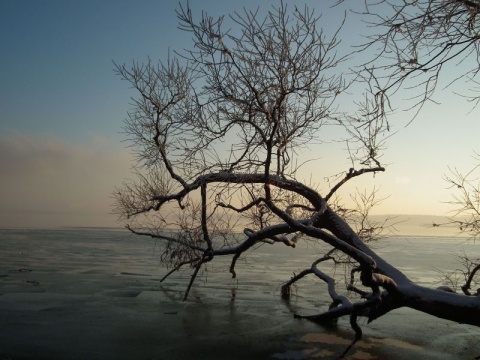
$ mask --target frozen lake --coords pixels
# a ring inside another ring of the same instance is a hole
[[[181,301],[190,276],[190,269],[176,273],[163,283],[159,282],[167,270],[159,265],[160,245],[152,238],[133,236],[124,230],[64,229],[60,230],[0,230],[0,359],[266,359],[334,359],[350,341],[353,334],[346,319],[341,320],[333,329],[293,318],[293,313],[308,314],[318,313],[328,305],[324,284],[311,277],[300,282],[295,296],[289,301],[280,300],[280,287],[293,273],[309,267],[320,249],[303,241],[294,249],[278,245],[265,245],[236,264],[237,280],[233,281],[228,271],[230,258],[215,259],[197,280],[187,301]],[[471,359],[480,354],[479,329],[442,320],[408,309],[398,309],[369,324],[359,320],[365,335],[350,354],[349,359]],[[453,270],[459,266],[455,254],[461,254],[464,248],[474,257],[480,257],[480,243],[463,243],[464,239],[448,237],[393,237],[376,244],[379,253],[418,283],[434,287],[440,286],[438,269]]]

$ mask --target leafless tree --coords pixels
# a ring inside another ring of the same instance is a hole
[[[432,227],[438,227],[453,226],[458,229],[459,235],[468,236],[469,240],[473,241],[477,241],[480,234],[480,164],[479,166],[480,159],[478,155],[475,158],[476,165],[469,171],[465,174],[457,169],[450,169],[450,174],[444,178],[450,186],[453,192],[452,199],[449,203],[453,206],[454,210],[453,216],[447,218],[444,222],[438,223],[434,223]],[[448,283],[454,291],[459,288],[467,295],[472,295],[471,289],[474,288],[474,292],[477,296],[480,295],[480,281],[478,272],[480,271],[480,258],[476,258],[470,254],[464,252],[463,254],[458,256],[462,267],[450,272],[441,272],[443,283]]]
[[[473,239],[477,239],[480,234],[480,181],[479,177],[480,173],[480,166],[478,163],[480,159],[478,156],[474,159],[477,163],[472,169],[465,174],[456,169],[451,169],[451,175],[444,177],[453,191],[452,199],[450,202],[454,208],[455,213],[446,224],[451,225],[455,225],[463,235],[467,235]]]
[[[480,100],[478,82],[478,76],[480,53],[479,43],[480,37],[479,17],[480,13],[480,3],[476,0],[379,0],[365,0],[362,16],[373,30],[368,34],[368,41],[359,47],[359,52],[366,49],[375,54],[364,66],[361,72],[365,78],[372,82],[377,90],[377,107],[388,107],[392,96],[400,89],[404,97],[406,89],[410,90],[410,101],[409,106],[419,112],[423,105],[430,101],[436,102],[435,96],[439,81],[441,90],[458,81],[470,84],[470,92],[460,94],[468,98],[475,106]],[[454,75],[449,74],[452,70],[455,66]]]
[[[364,217],[346,210],[335,202],[335,196],[343,184],[357,177],[384,171],[380,161],[381,146],[387,126],[384,109],[378,107],[376,89],[368,82],[358,109],[349,114],[338,110],[338,97],[352,84],[342,68],[345,57],[339,54],[337,33],[327,39],[318,25],[318,17],[309,9],[290,9],[283,4],[262,16],[257,12],[246,11],[215,19],[205,14],[196,22],[189,8],[179,7],[180,28],[191,33],[194,45],[191,50],[160,64],[117,65],[116,70],[137,92],[125,128],[137,158],[137,180],[127,182],[115,192],[118,213],[128,220],[128,229],[134,233],[164,240],[166,244],[162,259],[174,271],[186,265],[193,269],[185,298],[202,266],[220,256],[231,256],[230,273],[235,277],[235,263],[246,251],[261,243],[280,244],[294,248],[303,237],[328,244],[331,249],[283,286],[283,295],[288,296],[290,285],[310,274],[327,283],[332,303],[323,313],[311,316],[297,316],[321,323],[349,315],[356,342],[363,334],[356,320],[361,315],[373,320],[396,308],[405,306],[443,318],[480,326],[480,297],[457,294],[419,286],[369,248],[368,242],[383,225],[367,223]],[[315,186],[299,181],[299,173],[304,163],[321,169],[321,162],[304,158],[308,144],[325,140],[331,125],[343,129],[352,166],[322,194]],[[320,268],[327,262],[352,264],[347,286],[359,298],[349,298],[339,292],[333,278]],[[366,214],[377,198],[364,194],[356,198]]]
[[[434,101],[439,82],[441,91],[457,83],[470,85],[470,92],[458,92],[476,107],[480,101],[478,76],[480,68],[480,2],[476,0],[421,0],[417,1],[391,0],[371,1],[365,0],[362,15],[375,30],[360,50],[375,49],[376,55],[360,72],[375,83],[378,93],[377,99],[379,108],[389,103],[392,96],[399,90],[404,91],[407,87],[412,93],[410,106],[416,109],[416,115],[427,101]],[[454,215],[444,222],[433,224],[434,227],[455,226],[460,234],[476,240],[480,233],[480,191],[478,179],[478,173],[480,158],[476,155],[476,165],[465,174],[454,167],[445,178],[453,192],[453,198],[450,202],[454,209]],[[471,295],[470,288],[478,284],[477,272],[480,268],[480,261],[466,253],[458,257],[464,268],[443,274],[444,280],[452,285],[453,290],[459,287],[467,295]]]

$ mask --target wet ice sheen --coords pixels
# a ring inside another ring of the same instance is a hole
[[[353,338],[347,319],[341,320],[335,328],[327,328],[293,318],[293,312],[305,314],[318,313],[328,305],[324,285],[312,278],[300,282],[295,296],[287,303],[279,297],[280,285],[316,258],[316,247],[300,243],[296,248],[264,245],[255,253],[247,253],[247,260],[239,261],[237,267],[238,280],[232,280],[228,271],[229,259],[217,259],[209,265],[195,284],[187,302],[181,301],[191,271],[178,272],[162,284],[158,282],[166,270],[159,266],[160,245],[154,240],[132,236],[122,230],[0,230],[0,358],[139,359],[334,359]],[[361,322],[365,335],[350,354],[349,359],[469,359],[480,354],[479,329],[445,321],[407,309],[399,309],[369,324]],[[414,280],[435,287],[436,268],[453,269],[458,266],[454,254],[461,251],[459,239],[445,238],[390,238],[380,245],[380,253]],[[478,257],[478,244],[467,244],[471,253]]]

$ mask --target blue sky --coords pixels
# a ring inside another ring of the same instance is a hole
[[[156,0],[124,1],[6,0],[0,2],[0,197],[0,226],[53,226],[72,225],[115,226],[115,216],[111,215],[112,205],[111,192],[129,173],[131,159],[122,132],[123,121],[129,108],[129,97],[136,95],[113,73],[113,63],[165,59],[169,52],[190,47],[190,35],[177,29],[176,1]],[[479,111],[469,112],[471,106],[448,91],[442,96],[443,106],[429,105],[409,127],[403,128],[408,117],[400,111],[396,116],[395,130],[401,130],[390,140],[384,161],[390,165],[386,174],[366,178],[346,188],[344,196],[351,188],[374,185],[381,188],[382,195],[390,197],[378,208],[377,213],[443,214],[451,208],[442,203],[450,198],[442,177],[451,165],[467,171],[474,163],[471,156],[477,145]],[[218,1],[190,1],[197,18],[203,9],[214,16],[246,7],[255,9],[260,2],[251,0],[228,2]],[[343,15],[342,9],[328,9],[326,1],[308,1],[308,5],[329,13],[322,20],[322,26],[331,31]],[[322,176],[348,169],[349,165],[344,156],[328,154],[329,174],[314,173],[321,183]],[[356,20],[341,31],[345,43],[358,33]],[[275,0],[260,3],[264,9]]]
[[[50,134],[77,141],[82,141],[91,134],[110,136],[112,128],[125,114],[126,104],[118,105],[128,94],[128,87],[112,74],[113,60],[128,62],[135,58],[145,58],[148,54],[155,58],[163,56],[168,48],[174,44],[178,37],[164,36],[176,28],[173,2],[163,2],[161,6],[152,1],[138,3],[131,1],[6,1],[1,4],[1,27],[2,61],[1,74],[2,128],[13,128],[20,131]]]

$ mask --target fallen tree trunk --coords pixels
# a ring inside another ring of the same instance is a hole
[[[471,296],[454,293],[443,288],[433,289],[415,284],[403,273],[382,258],[360,239],[347,223],[329,208],[316,226],[325,228],[337,237],[370,257],[376,263],[373,269],[366,266],[361,266],[360,277],[364,286],[369,287],[372,291],[367,291],[356,289],[351,282],[349,289],[361,294],[364,300],[354,303],[340,298],[335,288],[335,281],[321,272],[317,267],[319,263],[331,259],[327,257],[322,258],[313,263],[310,269],[305,270],[297,275],[284,285],[282,292],[286,294],[290,285],[309,274],[313,274],[328,283],[332,303],[328,311],[317,315],[301,316],[295,316],[317,322],[331,321],[339,317],[347,315],[364,316],[368,318],[370,322],[384,315],[395,308],[408,307],[441,318],[469,325],[480,326],[480,296]]]

